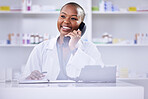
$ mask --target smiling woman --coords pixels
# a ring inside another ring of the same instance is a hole
[[[76,3],[72,2],[69,3],[65,4],[61,9],[59,17],[57,22],[57,26],[60,33],[56,38],[50,39],[41,43],[34,48],[30,55],[28,60],[24,71],[22,75],[22,79],[35,80],[47,79],[50,80],[68,80],[68,79],[72,80],[76,80],[80,73],[82,68],[87,65],[99,65],[104,66],[103,61],[102,63],[101,55],[98,50],[94,44],[88,41],[82,41],[81,38],[81,31],[79,29],[81,23],[82,25],[85,15],[84,11],[82,7]],[[66,37],[69,37],[70,39],[68,42],[67,46],[64,46],[64,40],[62,40]],[[46,76],[41,72],[47,72]]]
[[[78,5],[74,3],[70,3],[66,4],[66,5],[62,7],[59,18],[57,23],[58,29],[60,32],[60,33],[64,35],[65,34],[69,34],[67,33],[74,31],[72,30],[77,30],[81,22],[83,21],[84,17],[85,14],[83,9],[82,8],[80,9],[79,5]]]

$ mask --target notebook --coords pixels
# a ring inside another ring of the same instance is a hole
[[[93,82],[108,83],[115,83],[116,81],[116,66],[106,66],[102,68],[101,66],[95,65],[91,66],[93,65],[88,65],[83,68],[82,69],[79,78],[78,76],[79,81],[86,82]]]
[[[56,83],[75,83],[75,81],[71,80],[51,80],[46,79],[42,80],[25,80],[19,81],[19,84],[42,84],[51,83],[49,84]]]

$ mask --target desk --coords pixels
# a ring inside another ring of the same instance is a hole
[[[0,83],[0,99],[144,99],[144,89],[143,87],[127,83],[122,82],[112,83],[61,83],[43,84],[20,84],[12,82],[13,83]]]

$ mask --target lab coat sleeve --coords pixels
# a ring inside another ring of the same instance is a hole
[[[22,74],[21,79],[22,80],[29,76],[30,75],[32,71],[36,70],[41,71],[41,53],[40,49],[41,45],[37,45],[32,51],[29,57],[26,65],[24,69]]]
[[[78,77],[80,73],[82,68],[83,68],[87,65],[93,65],[91,66],[96,65],[101,65],[103,67],[104,65],[102,61],[100,52],[98,50],[94,44],[90,43],[86,43],[82,48],[80,46],[74,55],[72,56],[74,57],[71,57],[67,65],[67,75],[70,77],[74,77],[72,78]]]

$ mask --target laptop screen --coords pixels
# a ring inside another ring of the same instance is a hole
[[[115,83],[116,81],[116,66],[106,66],[102,68],[101,66],[97,65],[88,65],[83,68],[82,69],[80,74],[78,78],[80,80],[78,81],[87,82],[93,82],[108,83]]]

